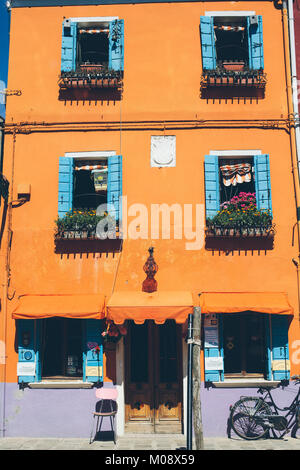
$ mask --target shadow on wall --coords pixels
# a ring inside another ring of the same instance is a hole
[[[89,103],[89,104],[94,101],[108,102],[112,101],[113,102],[122,100],[122,94],[121,90],[112,88],[104,88],[94,89],[84,88],[80,89],[80,88],[75,89],[71,88],[67,89],[60,89],[58,97],[59,101],[65,101],[65,105],[67,104],[66,102],[76,102],[81,101]]]

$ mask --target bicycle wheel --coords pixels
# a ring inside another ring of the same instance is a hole
[[[291,432],[291,437],[300,440],[300,428],[297,423],[296,423],[292,429]]]
[[[272,414],[270,407],[260,399],[255,397],[245,397],[236,402],[231,411],[230,418],[231,427],[239,437],[248,440],[254,440],[259,439],[265,436],[269,429],[263,422],[263,416],[270,415]]]

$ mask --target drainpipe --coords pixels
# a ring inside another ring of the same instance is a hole
[[[292,34],[293,30],[289,30],[289,19],[287,7],[287,0],[283,0],[282,5],[283,38],[284,46],[285,70],[287,93],[288,116],[291,120],[295,114],[295,105],[297,104],[295,94],[295,88],[292,89],[292,82],[294,87],[297,83],[295,69],[295,63],[293,66],[294,68],[292,81],[292,65],[291,60],[293,63],[294,58],[292,57],[295,52]],[[297,148],[300,156],[299,138],[297,143],[297,135],[299,136],[299,126],[292,123],[289,129],[292,165],[292,170],[295,194],[297,214],[298,251],[297,272],[298,296],[298,316],[300,321],[300,300],[299,296],[300,290],[299,270],[300,260],[300,198],[299,175],[299,171],[297,155]]]

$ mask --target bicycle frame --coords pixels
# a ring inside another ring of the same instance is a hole
[[[272,396],[270,389],[262,387],[257,391],[263,390],[267,393],[260,399],[266,403],[275,411],[275,415],[280,416],[279,411],[288,411],[284,416],[287,420],[287,426],[283,433],[284,434],[289,430],[290,430],[297,420],[299,411],[300,403],[300,386],[297,393],[295,397],[291,403],[288,407],[281,408],[277,406]],[[265,399],[270,398],[270,403]]]

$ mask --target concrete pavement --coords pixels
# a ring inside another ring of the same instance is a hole
[[[0,451],[3,450],[101,450],[106,451],[131,450],[135,451],[150,450],[174,450],[186,447],[186,439],[181,435],[155,434],[141,435],[135,434],[133,435],[128,434],[118,438],[116,445],[111,441],[95,441],[89,445],[89,439],[57,438],[21,438],[14,437],[0,438]],[[300,440],[288,436],[281,439],[263,439],[256,441],[246,441],[237,437],[227,438],[204,438],[204,450],[300,450]]]

